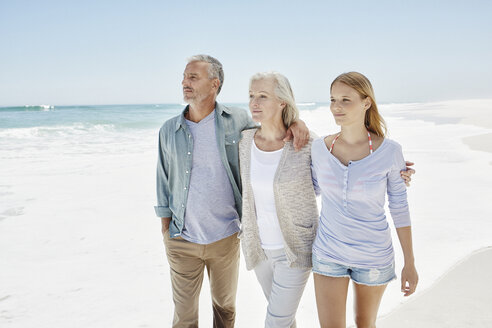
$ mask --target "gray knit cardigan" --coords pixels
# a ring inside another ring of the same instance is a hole
[[[275,204],[280,227],[285,243],[284,248],[290,267],[300,267],[307,268],[311,267],[312,246],[317,230],[319,214],[317,207],[315,191],[312,183],[311,166],[311,146],[313,139],[312,132],[309,143],[296,153],[292,142],[286,142],[274,177],[274,192]],[[251,147],[256,129],[242,131],[242,139],[239,144],[239,155],[243,202],[242,207],[242,218],[241,231],[239,235],[246,263],[247,269],[251,270],[263,260],[266,260],[266,256],[262,248],[258,229],[254,199],[250,176]]]

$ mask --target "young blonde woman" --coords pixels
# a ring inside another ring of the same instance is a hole
[[[254,121],[262,124],[260,128],[243,131],[239,147],[240,168],[243,200],[242,210],[241,243],[248,271],[253,269],[268,301],[265,327],[295,327],[295,315],[305,286],[311,271],[312,244],[317,230],[318,213],[311,172],[311,145],[313,138],[300,151],[295,151],[292,142],[283,143],[287,129],[298,117],[298,111],[289,82],[285,76],[275,72],[255,74],[250,80],[249,107]]]
[[[315,140],[312,144],[312,161],[315,184],[321,189],[322,205],[318,232],[313,245],[313,267],[316,299],[321,327],[346,327],[346,303],[349,280],[354,281],[354,308],[357,327],[374,327],[380,302],[387,284],[395,278],[394,255],[389,226],[385,216],[385,195],[388,195],[389,208],[404,255],[404,265],[401,275],[401,289],[405,296],[411,295],[416,289],[418,277],[414,263],[410,222],[405,183],[400,177],[400,171],[405,169],[401,146],[394,141],[385,138],[385,123],[378,111],[371,83],[363,74],[350,72],[338,76],[331,85],[331,110],[336,122],[342,128],[339,133]]]

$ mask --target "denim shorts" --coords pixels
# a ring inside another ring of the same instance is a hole
[[[312,271],[318,274],[331,277],[349,277],[356,283],[371,286],[378,286],[387,284],[396,278],[394,261],[390,266],[379,268],[358,268],[344,265],[320,258],[313,253],[312,257],[313,267]]]

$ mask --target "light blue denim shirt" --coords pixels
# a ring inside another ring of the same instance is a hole
[[[154,208],[158,217],[172,217],[169,229],[170,237],[180,236],[184,225],[184,217],[187,204],[188,193],[192,168],[193,144],[193,139],[185,118],[185,114],[188,110],[188,105],[181,114],[165,122],[159,131],[159,143],[156,186],[157,192],[157,204]],[[215,112],[216,138],[221,160],[226,170],[233,192],[237,211],[241,216],[241,188],[239,171],[238,146],[242,130],[255,127],[255,123],[244,109],[229,107],[216,103]]]

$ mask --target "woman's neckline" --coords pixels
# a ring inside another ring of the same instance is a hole
[[[383,138],[382,142],[377,149],[373,150],[373,152],[362,158],[358,160],[352,160],[348,161],[349,165],[354,164],[360,163],[364,161],[369,158],[371,158],[375,156],[375,154],[379,153],[379,149],[381,149],[386,143],[387,138]],[[344,167],[348,167],[348,165],[346,165],[340,161],[337,157],[332,154],[325,141],[325,139],[329,136],[325,136],[321,138],[322,144],[323,142],[323,147],[325,150],[329,155],[331,157]]]

